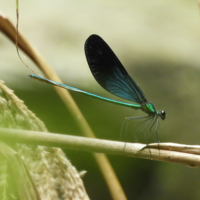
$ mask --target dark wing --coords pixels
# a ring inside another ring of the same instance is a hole
[[[144,94],[140,88],[134,80],[130,77],[125,69],[117,57],[111,49],[103,39],[97,35],[92,35],[86,40],[85,45],[85,52],[88,64],[93,75],[98,83],[105,89],[111,93],[123,98],[140,104],[147,101],[147,100]]]

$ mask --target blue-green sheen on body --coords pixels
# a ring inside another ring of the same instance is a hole
[[[150,102],[147,103],[141,106],[141,109],[145,112],[149,114],[157,113],[157,110],[156,110],[154,105]]]
[[[99,96],[100,95],[97,95],[81,90],[64,84],[53,81],[49,79],[47,79],[37,75],[28,75],[33,79],[34,79],[54,85],[74,91],[86,94],[90,96],[95,97],[99,99],[107,101],[112,103],[119,104],[124,106],[131,107],[135,109],[141,108],[141,105],[137,104],[128,103],[115,100]]]

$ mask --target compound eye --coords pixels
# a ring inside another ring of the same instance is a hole
[[[161,119],[163,119],[164,120],[166,116],[166,112],[164,111],[165,110],[161,111],[160,115]]]

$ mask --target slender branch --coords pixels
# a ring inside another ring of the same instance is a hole
[[[183,164],[191,166],[200,166],[200,146],[196,145],[183,145],[172,143],[148,144],[150,145],[141,144],[137,143],[127,143],[115,141],[111,141],[91,138],[80,137],[60,134],[54,133],[49,133],[30,131],[18,130],[10,129],[6,129],[0,128],[0,139],[6,141],[19,143],[23,143],[35,145],[40,145],[57,147],[76,150],[94,152],[110,154],[117,155],[122,155],[134,157],[154,160],[161,161]]]

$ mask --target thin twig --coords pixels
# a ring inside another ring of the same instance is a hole
[[[76,150],[110,154],[115,155],[121,155],[134,157],[155,160],[182,164],[192,166],[200,166],[200,146],[196,145],[183,145],[172,143],[164,143],[154,144],[144,145],[146,144],[132,143],[126,143],[126,146],[124,150],[124,142],[112,141],[90,138],[80,137],[61,134],[53,133],[49,133],[30,131],[19,130],[9,129],[4,129],[0,128],[0,139],[3,140],[12,142],[29,144],[36,145],[34,144],[40,145],[56,147]],[[151,154],[149,154],[149,147],[151,151]]]

